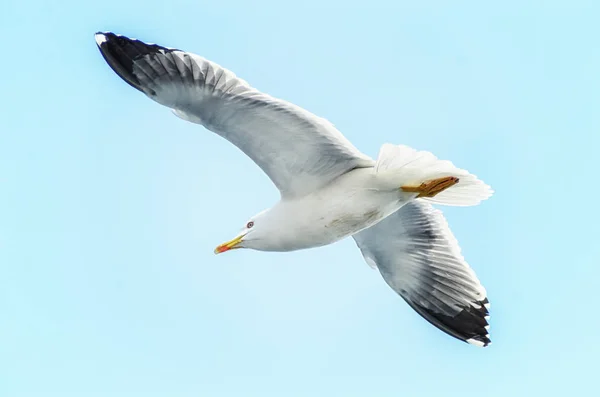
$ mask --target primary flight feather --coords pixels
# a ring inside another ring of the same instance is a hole
[[[424,318],[449,335],[478,346],[487,346],[490,342],[488,331],[488,301],[485,290],[461,254],[457,243],[440,211],[433,208],[430,203],[463,206],[475,205],[492,195],[491,188],[468,172],[456,167],[450,162],[437,159],[433,154],[403,146],[384,144],[376,161],[361,153],[329,122],[295,105],[260,92],[228,70],[195,54],[144,42],[111,33],[96,33],[95,38],[101,53],[108,64],[123,80],[155,101],[171,109],[178,117],[201,125],[231,142],[252,159],[269,177],[281,192],[281,199],[276,205],[252,217],[238,236],[214,249],[217,254],[239,247],[265,251],[290,251],[327,245],[352,235],[368,264],[379,270],[387,284]]]

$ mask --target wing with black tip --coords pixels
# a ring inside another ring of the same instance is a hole
[[[367,262],[376,266],[389,286],[403,298],[416,311],[429,322],[443,331],[456,338],[477,346],[486,346],[491,343],[488,332],[489,304],[484,288],[461,254],[457,241],[450,230],[442,213],[427,203],[416,200],[407,204],[395,213],[373,226],[353,236]]]

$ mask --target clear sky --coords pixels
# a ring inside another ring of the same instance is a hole
[[[525,396],[586,395],[597,384],[600,321],[596,311],[600,283],[597,204],[600,119],[599,2],[507,1],[491,5],[476,1],[369,1],[359,6],[346,2],[283,2],[171,0],[33,1],[7,0],[0,12],[0,396]],[[476,174],[495,188],[497,194],[476,208],[443,208],[466,257],[485,286],[491,302],[491,347],[480,349],[452,339],[423,320],[366,265],[351,238],[324,248],[288,253],[265,253],[243,250],[215,256],[213,248],[236,233],[248,217],[276,202],[279,193],[262,171],[232,145],[199,126],[182,121],[120,80],[102,59],[92,35],[102,29],[198,53],[225,66],[261,90],[293,102],[333,122],[359,148],[373,157],[386,141],[433,152]]]

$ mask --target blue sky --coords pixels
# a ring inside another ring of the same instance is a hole
[[[600,248],[597,243],[596,178],[600,124],[600,58],[597,2],[447,2],[371,1],[358,7],[347,2],[299,2],[107,1],[7,1],[0,12],[1,59],[0,66],[0,322],[0,396],[463,396],[583,395],[593,387],[600,351],[596,310]],[[496,190],[495,196],[476,208],[444,208],[449,224],[490,296],[492,346],[481,350],[448,337],[421,319],[366,265],[352,240],[296,253],[265,253],[241,250],[215,257],[213,248],[236,232],[249,216],[276,202],[279,193],[260,169],[233,146],[198,126],[180,120],[121,81],[102,60],[92,37],[97,30],[108,30],[196,53],[222,64],[261,90],[293,102],[331,121],[359,148],[373,157],[385,141],[431,151],[478,175]]]

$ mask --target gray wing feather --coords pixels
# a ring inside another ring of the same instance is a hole
[[[396,212],[375,225],[354,235],[355,240],[367,262],[376,266],[389,286],[403,298],[414,309],[428,321],[445,332],[457,338],[479,346],[487,346],[490,342],[488,331],[489,304],[484,288],[461,254],[458,243],[450,230],[442,213],[429,204],[419,201],[412,201]]]
[[[186,120],[200,124],[231,142],[258,164],[280,190],[283,196],[297,196],[311,192],[352,169],[373,166],[373,160],[361,153],[329,122],[295,105],[260,92],[228,70],[195,54],[150,44],[109,33],[98,33],[96,37],[101,53],[113,70],[127,82],[157,102],[172,109],[176,115]]]

